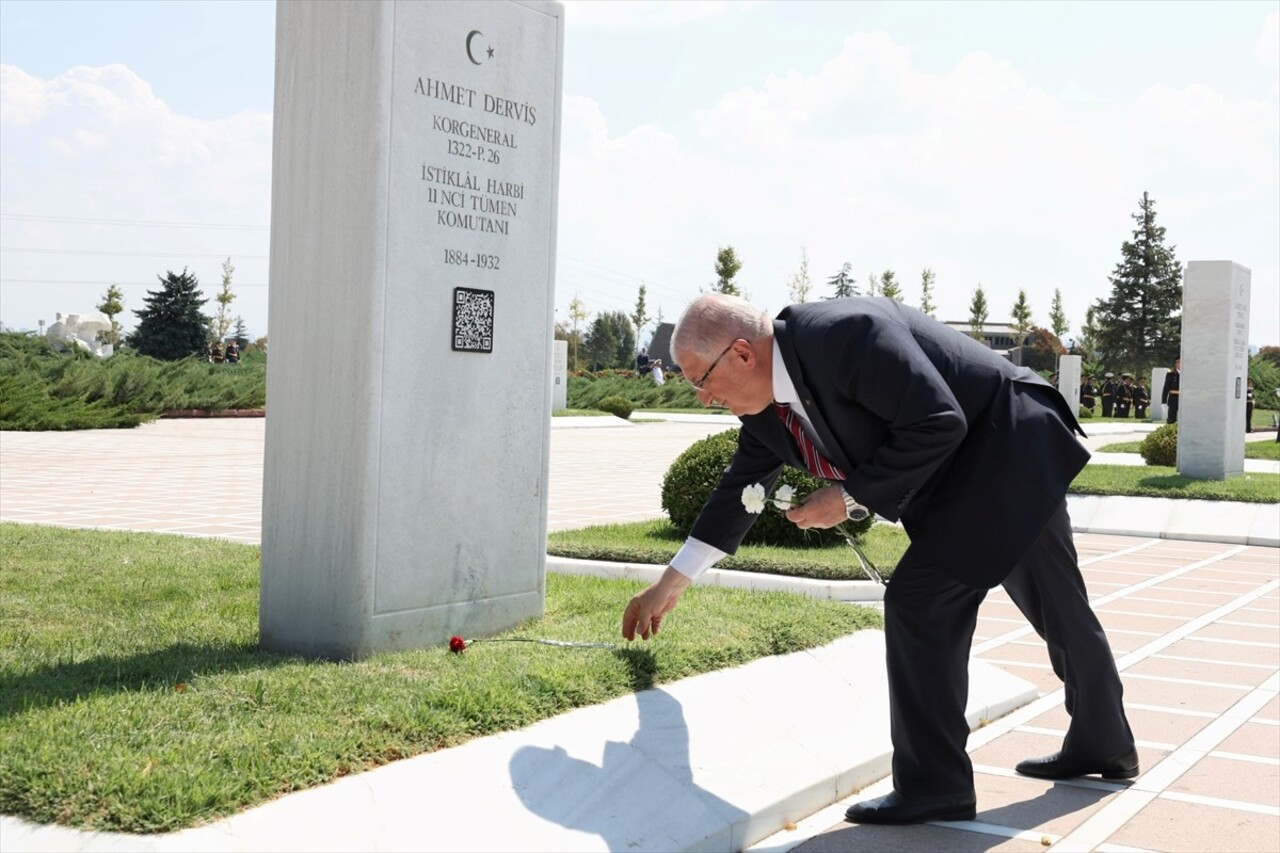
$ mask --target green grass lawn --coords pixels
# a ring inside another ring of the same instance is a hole
[[[1146,496],[1187,499],[1216,500],[1268,503],[1280,503],[1280,475],[1251,473],[1221,481],[1192,479],[1178,475],[1176,468],[1159,466],[1124,466],[1091,464],[1086,466],[1069,487],[1069,492],[1075,494]]]
[[[618,637],[622,607],[642,584],[585,577],[547,576],[546,615],[501,636],[620,643],[615,650],[555,648],[533,643],[478,643],[459,656],[443,647],[375,656],[357,663],[319,662],[261,652],[257,645],[258,548],[175,536],[73,530],[6,524],[0,532],[0,812],[36,821],[127,832],[168,831],[224,816],[291,791],[303,789],[395,760],[457,744],[665,682],[770,655],[817,646],[882,621],[875,610],[781,593],[760,593],[699,586],[690,588],[656,640],[627,645]]]
[[[548,553],[556,556],[585,559],[656,564],[668,564],[685,540],[667,519],[627,524],[601,525],[575,530],[554,532],[549,535]],[[717,568],[834,580],[867,580],[848,544],[839,544],[801,549],[751,545],[742,545],[736,554],[717,562]],[[884,577],[889,577],[909,542],[905,533],[896,526],[883,524],[872,527],[863,540],[863,552]]]
[[[1280,442],[1270,441],[1249,441],[1244,444],[1244,455],[1246,459],[1258,459],[1280,461]],[[1140,453],[1140,442],[1120,442],[1101,447],[1097,452],[1112,453]]]

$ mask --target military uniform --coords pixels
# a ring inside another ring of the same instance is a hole
[[[1115,417],[1120,418],[1129,418],[1133,397],[1132,392],[1134,387],[1129,383],[1123,382],[1115,387],[1114,410]]]
[[[1252,386],[1246,388],[1246,410],[1245,431],[1248,433],[1252,432],[1251,424],[1255,405],[1254,390]]]
[[[1134,410],[1134,417],[1137,419],[1146,419],[1150,396],[1149,390],[1143,385],[1139,384],[1132,389]]]
[[[1096,396],[1097,392],[1095,387],[1091,381],[1087,381],[1081,386],[1080,399],[1080,406],[1091,411],[1096,408]]]
[[[1165,378],[1162,390],[1161,400],[1168,408],[1167,422],[1172,424],[1177,422],[1180,387],[1180,370],[1171,370]]]
[[[1106,378],[1101,388],[1101,395],[1102,417],[1112,417],[1117,385],[1112,378]]]

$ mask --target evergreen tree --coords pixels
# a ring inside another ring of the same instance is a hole
[[[235,319],[232,335],[238,346],[243,353],[249,342],[247,335],[247,328],[242,317],[238,315]]]
[[[218,305],[214,329],[215,339],[219,341],[224,340],[231,325],[231,319],[229,315],[229,306],[235,297],[231,290],[232,276],[235,270],[229,256],[222,264],[223,274],[221,288],[215,299]]]
[[[149,291],[144,301],[148,307],[134,312],[139,319],[139,323],[128,342],[140,353],[164,360],[175,360],[204,353],[208,318],[199,311],[208,299],[201,298],[197,278],[185,268],[179,276],[170,271],[163,277],[158,276],[162,286],[159,291]]]
[[[1065,337],[1070,328],[1064,309],[1062,296],[1060,288],[1055,288],[1055,290],[1050,312],[1051,329],[1055,335],[1060,339]]]
[[[970,302],[970,328],[969,335],[979,341],[984,341],[983,328],[988,316],[988,307],[986,297],[982,287],[979,283]]]
[[[648,316],[646,312],[646,285],[642,282],[639,286],[636,307],[630,318],[635,326],[637,339],[641,336],[643,327],[648,321]]]
[[[839,272],[828,279],[828,283],[834,288],[834,294],[828,299],[853,297],[858,295],[857,287],[851,275],[851,266],[850,262],[845,262]]]
[[[929,268],[922,269],[922,295],[920,309],[922,312],[930,316],[935,316],[936,306],[933,300],[933,287],[935,279],[935,273]]]
[[[1145,372],[1155,365],[1171,364],[1180,353],[1182,290],[1182,271],[1172,247],[1164,244],[1166,229],[1155,224],[1154,201],[1144,192],[1138,212],[1131,216],[1139,225],[1133,232],[1133,240],[1122,243],[1122,258],[1110,277],[1112,290],[1110,298],[1098,300],[1098,344],[1104,363],[1115,370],[1130,370],[1136,373]]]
[[[1086,310],[1085,321],[1080,330],[1080,337],[1076,344],[1077,354],[1081,355],[1084,362],[1095,364],[1099,363],[1101,354],[1098,347],[1099,330],[1096,306],[1091,305]]]
[[[1019,347],[1023,345],[1032,328],[1031,320],[1032,312],[1025,291],[1020,288],[1017,299],[1011,310],[1011,328],[1014,334],[1015,341],[1014,345]]]
[[[111,329],[99,333],[98,337],[104,343],[116,346],[121,342],[121,324],[114,318],[124,310],[122,291],[115,285],[109,285],[107,290],[103,297],[103,302],[96,306],[96,310],[107,316],[111,324]]]
[[[809,263],[807,247],[801,246],[801,261],[799,269],[788,284],[789,299],[793,303],[803,303],[807,301],[811,289],[811,285],[808,267]]]
[[[868,287],[867,296],[873,297],[878,295],[878,289],[879,281],[876,273],[873,272],[869,274],[868,281]]]
[[[892,298],[898,301],[903,301],[903,295],[900,285],[897,283],[895,273],[891,270],[885,270],[880,277],[880,295],[886,297]]]
[[[732,246],[719,248],[716,259],[715,268],[717,279],[713,286],[714,292],[735,296],[742,296],[741,291],[734,279],[743,265]]]
[[[631,319],[624,312],[616,311],[598,314],[586,336],[584,344],[590,368],[596,370],[615,368],[626,368],[634,366],[635,340]]]

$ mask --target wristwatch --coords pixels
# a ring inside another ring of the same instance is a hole
[[[867,518],[870,513],[867,508],[858,503],[856,499],[841,485],[840,488],[846,509],[846,515],[848,520],[855,521],[861,521]]]

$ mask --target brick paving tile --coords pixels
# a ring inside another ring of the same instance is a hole
[[[1168,790],[1273,807],[1280,807],[1280,765],[1216,757],[1211,755],[1202,758],[1189,770],[1169,786]]]
[[[1280,817],[1245,812],[1192,803],[1155,799],[1111,835],[1110,843],[1173,853],[1202,853],[1206,851],[1273,851],[1277,849],[1276,841],[1280,838]]]

